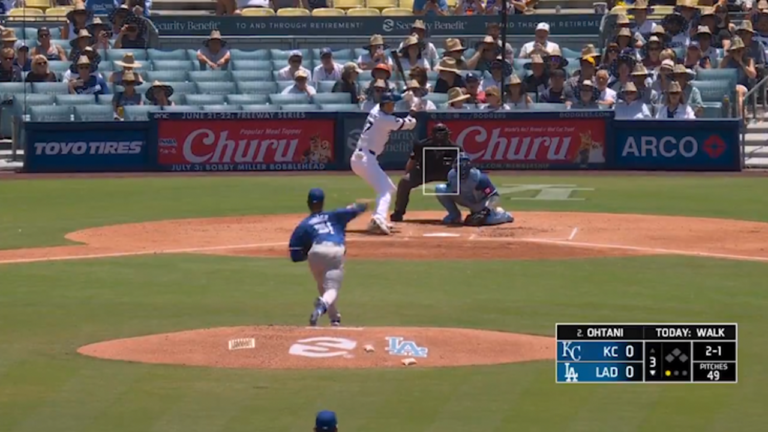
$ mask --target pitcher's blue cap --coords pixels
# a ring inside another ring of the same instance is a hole
[[[381,95],[380,103],[382,103],[395,102],[395,98],[393,94],[390,92],[388,92]]]
[[[324,201],[324,192],[322,189],[318,188],[314,188],[309,191],[308,198],[308,203],[312,204],[322,202]]]
[[[318,431],[333,431],[337,426],[337,421],[335,412],[331,411],[321,411],[317,414],[315,426]]]

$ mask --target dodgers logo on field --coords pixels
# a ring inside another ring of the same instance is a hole
[[[387,337],[385,338],[388,342],[388,347],[386,349],[391,355],[406,356],[426,358],[428,354],[428,348],[424,347],[420,347],[413,341],[404,341],[404,338],[400,337]]]

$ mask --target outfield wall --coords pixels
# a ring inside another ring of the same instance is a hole
[[[118,122],[68,123],[28,122],[23,125],[26,172],[115,172],[170,171],[208,172],[219,171],[301,171],[346,170],[366,118],[366,113],[296,112],[282,111],[260,112],[168,112],[152,112],[147,122]],[[403,169],[409,156],[413,139],[424,137],[435,123],[445,123],[452,132],[452,139],[462,146],[477,166],[487,170],[611,170],[740,171],[739,120],[614,120],[612,111],[574,111],[555,112],[438,112],[421,114],[415,131],[393,132],[386,152],[378,158],[384,169]]]

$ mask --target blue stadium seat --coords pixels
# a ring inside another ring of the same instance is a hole
[[[274,105],[258,104],[254,104],[252,105],[242,105],[241,108],[242,111],[272,111],[279,110],[279,106]]]
[[[355,61],[361,56],[368,53],[368,50],[363,48],[355,48],[353,52],[353,57],[355,60]]]
[[[188,60],[187,53],[184,49],[178,49],[170,51],[165,51],[151,48],[147,50],[147,58],[150,60]]]
[[[287,66],[287,61],[290,56],[291,52],[296,51],[301,52],[304,60],[310,60],[310,51],[307,49],[290,50],[272,49],[270,51],[272,60],[282,60]]]
[[[294,85],[294,81],[277,81],[278,92],[282,92],[285,89]]]
[[[704,103],[703,110],[702,118],[711,119],[718,119],[723,118],[723,108],[722,103],[711,102],[709,103]]]
[[[236,93],[236,87],[235,83],[231,81],[225,82],[200,82],[196,83],[197,87],[198,93],[204,94],[225,95],[232,94]]]
[[[65,95],[69,94],[69,90],[68,83],[64,82],[41,82],[37,83],[32,83],[32,93],[49,94],[54,94]]]
[[[197,106],[187,105],[176,105],[172,106],[166,106],[162,107],[162,111],[177,112],[201,111],[201,108]]]
[[[338,50],[333,50],[332,55],[335,61],[342,63],[346,62],[353,58],[353,54],[352,49],[340,49]],[[315,47],[312,51],[313,58],[319,60],[320,58],[320,49]]]
[[[64,95],[55,95],[55,101],[57,105],[90,105],[96,103],[96,99],[95,95],[89,95],[68,94]]]
[[[346,104],[350,103],[350,95],[347,93],[317,93],[312,99],[313,103],[321,105],[332,104]]]
[[[249,80],[254,81],[272,81],[272,75],[271,71],[259,70],[235,70],[231,72],[232,78],[236,81],[245,81]]]
[[[696,77],[696,81],[727,81],[732,82],[734,89],[738,78],[737,70],[729,68],[727,69],[701,69],[697,72]]]
[[[531,63],[531,59],[514,59],[513,62],[513,67],[515,71],[521,71],[524,69],[525,65]]]
[[[570,59],[571,58],[578,58],[581,56],[581,52],[576,50],[561,46],[561,52],[563,56]]]
[[[214,111],[218,112],[225,111],[236,111],[238,110],[238,106],[227,105],[223,104],[218,104],[214,105],[205,105],[200,107],[205,111]]]
[[[305,104],[309,104],[310,102],[309,96],[305,94],[288,94],[284,95],[280,94],[270,94],[269,96],[271,104],[280,105],[288,105]]]
[[[124,106],[124,120],[129,121],[148,121],[148,113],[155,111],[159,111],[160,107],[149,105],[138,105],[134,106]]]
[[[319,106],[312,104],[287,104],[282,106],[281,104],[280,109],[284,111],[314,111],[319,110]]]
[[[225,96],[217,94],[198,94],[194,95],[190,94],[191,95],[186,95],[186,103],[189,105],[201,106],[212,105],[223,105],[225,102]]]
[[[22,94],[31,92],[31,88],[28,84],[17,82],[7,82],[3,83],[0,83],[0,96],[3,100],[7,100],[12,98],[14,94]]]
[[[18,38],[24,39],[28,39],[37,40],[37,34],[38,26],[28,25],[24,27],[7,27],[13,30]],[[52,39],[61,39],[61,27],[51,26],[49,29]],[[24,24],[30,24],[29,22]]]
[[[245,105],[266,104],[269,102],[269,98],[267,94],[235,94],[226,96],[226,100],[227,104],[232,105]]]
[[[552,103],[535,103],[531,105],[531,109],[535,110],[552,111],[562,111],[567,109],[566,104]]]
[[[268,60],[233,60],[232,62],[233,70],[241,70],[250,71],[257,70],[272,71],[272,62]]]
[[[192,71],[188,73],[189,79],[194,82],[223,82],[232,81],[232,77],[228,71],[218,70],[206,70],[202,71]]]
[[[703,102],[722,102],[724,96],[728,95],[731,103],[734,103],[735,84],[725,79],[721,81],[700,81],[696,80],[689,83],[700,91]]]
[[[55,96],[53,95],[28,93],[26,94],[20,93],[12,96],[14,110],[17,115],[22,115],[28,112],[28,108],[32,106],[52,106],[55,101]]]
[[[106,109],[103,105],[92,104],[94,105],[79,105],[74,107],[75,111],[75,121],[115,121],[114,114],[111,110]]]
[[[288,66],[289,66],[287,60],[273,60],[271,61],[272,65],[272,70],[277,71]],[[311,62],[305,60],[302,64],[305,68],[310,69],[311,65]]]
[[[269,50],[263,49],[253,51],[249,51],[237,49],[231,49],[230,52],[232,60],[271,60],[271,56]]]
[[[106,56],[105,60],[110,61],[117,61],[122,60],[125,54],[129,53],[133,53],[134,57],[137,61],[143,61],[147,60],[147,52],[142,49],[111,49],[106,52]],[[104,59],[104,57],[101,58]]]
[[[199,70],[196,62],[180,60],[157,60],[152,62],[153,70],[159,71],[160,70],[189,71]]]
[[[335,81],[321,81],[316,84],[317,85],[316,89],[318,93],[330,93],[336,83]]]
[[[174,90],[174,96],[181,94],[181,95],[186,94],[197,94],[197,87],[195,83],[187,82],[165,82],[164,84],[170,85]]]
[[[242,81],[236,81],[237,93],[244,94],[274,94],[277,90],[277,84],[274,82],[243,81]]]
[[[164,70],[162,71],[147,71],[147,81],[152,82],[156,80],[163,82],[173,81],[180,82],[184,82],[188,80],[188,71],[178,71]]]
[[[423,99],[428,100],[432,101],[435,105],[445,104],[448,100],[448,95],[444,93],[428,93]]]
[[[175,93],[168,99],[173,102],[177,105],[185,105],[186,103],[186,94],[179,93]]]
[[[97,95],[97,103],[100,105],[112,105],[112,103],[113,95],[111,94],[109,95]]]
[[[347,103],[345,104],[320,104],[322,111],[343,112],[349,112],[360,111],[360,107],[356,104]]]
[[[61,72],[61,73],[65,72],[70,69],[71,65],[71,61],[49,61],[48,66],[49,64],[49,70],[52,72],[56,73]]]
[[[199,63],[197,56],[198,48],[193,48],[195,49],[187,49],[185,50],[187,54],[187,59],[192,61],[196,63],[196,64]]]
[[[98,66],[98,71],[102,72],[105,71],[123,70],[123,68],[121,67],[115,67],[114,62],[110,61],[102,61]]]
[[[73,106],[30,106],[29,110],[32,122],[67,122],[72,121],[73,110]]]

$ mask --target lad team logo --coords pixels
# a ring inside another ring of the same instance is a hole
[[[388,342],[388,347],[384,349],[392,355],[426,358],[428,354],[428,348],[424,347],[419,347],[414,341],[406,341],[401,337],[387,337],[385,338]]]

